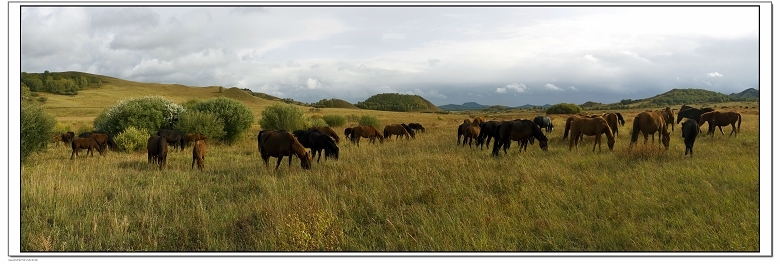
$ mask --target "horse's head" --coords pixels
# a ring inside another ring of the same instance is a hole
[[[311,168],[312,161],[312,157],[311,153],[307,152],[304,152],[304,157],[300,158],[301,162],[301,167],[306,170],[310,170]]]
[[[666,131],[667,130],[663,130],[661,131],[662,137],[662,143],[664,146],[667,151],[669,148],[670,136],[670,132]]]
[[[548,149],[547,139],[546,138],[544,139],[539,140],[539,145],[540,147],[543,151],[547,151]]]
[[[616,142],[614,137],[608,137],[607,140],[607,144],[610,150],[614,150],[613,149],[615,142]]]

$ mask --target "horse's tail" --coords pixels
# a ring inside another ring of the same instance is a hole
[[[625,121],[623,117],[620,113],[616,112],[615,114],[617,115],[618,119],[619,123],[620,121],[621,126],[624,126],[625,125]]]
[[[740,113],[736,113],[738,118],[737,132],[739,133],[740,132],[741,122],[741,115]]]
[[[566,124],[565,125],[563,138],[564,140],[567,139],[569,132],[571,128],[571,121],[567,120]]]
[[[640,121],[638,116],[634,121],[632,130],[631,135],[631,144],[636,143],[638,139],[638,137],[640,130]]]

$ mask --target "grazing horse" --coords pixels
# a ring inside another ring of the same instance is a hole
[[[204,159],[206,151],[206,146],[204,141],[200,140],[196,140],[194,143],[193,150],[193,159],[191,167],[191,169],[193,169],[195,164],[197,163],[199,170],[202,171],[204,167]]]
[[[72,141],[75,137],[75,134],[76,133],[68,131],[70,132],[62,133],[61,136],[61,140],[67,148],[68,145],[69,146]]]
[[[472,144],[472,140],[476,139],[476,142],[477,146],[481,146],[482,142],[479,138],[480,130],[480,126],[479,126],[471,125],[473,126],[468,126],[465,130],[463,142],[463,144],[461,145],[465,146],[467,138],[470,147],[470,149]]]
[[[696,120],[692,119],[687,119],[682,125],[682,137],[686,146],[684,155],[686,155],[690,152],[691,158],[693,155],[693,147],[694,143],[699,131],[699,125]]]
[[[409,123],[409,125],[408,126],[416,131],[425,132],[425,129],[421,124],[417,123]]]
[[[185,147],[189,146],[190,141],[191,142],[195,142],[200,140],[203,141],[207,140],[207,138],[204,134],[198,133],[191,133],[193,134],[188,134],[184,135],[184,145]]]
[[[714,109],[712,108],[705,108],[699,109],[684,105],[683,105],[679,111],[678,111],[676,123],[679,124],[683,118],[684,117],[692,119],[699,121],[701,118],[702,114],[707,112],[714,111]],[[703,123],[699,123],[700,127]]]
[[[88,137],[96,140],[100,146],[102,150],[105,150],[110,147],[112,149],[116,149],[116,144],[107,134],[93,133]]]
[[[648,134],[653,136],[653,143],[655,140],[654,135],[657,131],[661,134],[662,138],[660,141],[667,150],[669,147],[670,133],[668,132],[664,118],[658,112],[641,112],[635,117],[632,132],[630,147],[636,144],[640,131],[643,135],[645,140],[644,143],[646,144],[648,140]]]
[[[582,118],[576,119],[571,122],[571,126],[572,136],[570,140],[569,149],[571,152],[572,147],[576,145],[578,150],[578,144],[580,139],[580,135],[595,136],[595,141],[592,152],[593,150],[595,152],[596,145],[599,145],[599,150],[601,153],[601,134],[605,134],[607,138],[607,144],[610,150],[612,150],[615,142],[615,138],[608,123],[604,118],[597,117],[595,118]]]
[[[410,135],[406,129],[402,125],[398,124],[391,124],[386,126],[385,126],[383,135],[386,139],[390,140],[392,135],[396,135],[396,139],[398,139],[398,137],[405,136],[408,141],[410,139]]]
[[[490,143],[491,139],[494,137],[495,131],[496,131],[498,127],[502,122],[496,121],[486,121],[488,122],[481,123],[480,126],[480,131],[478,137],[479,138],[477,142],[481,150],[483,145],[491,144]]]
[[[618,124],[620,124],[621,120],[616,113],[604,113],[601,117],[606,120],[614,136],[617,137],[618,134],[619,128]]]
[[[160,129],[157,134],[157,135],[165,138],[168,143],[169,144],[173,145],[174,150],[178,148],[180,148],[180,152],[184,150],[184,138],[180,131],[179,130],[165,129]]]
[[[353,129],[350,136],[355,143],[359,146],[360,139],[361,137],[365,138],[369,138],[369,142],[373,144],[375,143],[375,139],[378,138],[380,139],[380,143],[384,143],[385,137],[377,129],[372,126],[358,126]]]
[[[492,152],[494,156],[499,156],[499,149],[503,146],[505,154],[506,154],[512,140],[519,141],[523,139],[535,138],[539,141],[541,150],[547,151],[547,138],[539,127],[529,120],[522,120],[518,121],[508,121],[499,125],[494,134],[495,139]]]
[[[666,107],[665,109],[660,111],[661,114],[664,119],[665,122],[667,126],[668,127],[670,123],[671,125],[672,133],[674,130],[674,112],[670,107]]]
[[[339,149],[333,139],[317,130],[298,130],[293,132],[293,134],[304,148],[310,148],[312,152],[312,158],[317,157],[317,161],[318,163],[322,155],[322,150],[325,150],[325,154],[326,158],[331,158],[338,159],[338,155]]]
[[[353,142],[354,144],[354,142],[351,136],[352,132],[354,128],[348,127],[349,128],[345,128],[344,133],[346,138]]]
[[[470,122],[467,123],[465,122],[458,126],[457,143],[457,145],[461,145],[461,135],[462,137],[465,133],[466,128],[470,127],[472,123]],[[464,139],[465,141],[465,138]]]
[[[702,114],[699,122],[699,126],[705,122],[709,122],[709,129],[707,134],[714,136],[714,128],[717,126],[721,133],[725,136],[722,130],[722,126],[731,125],[732,127],[732,131],[729,135],[730,138],[733,133],[736,138],[738,133],[741,126],[741,114],[734,112],[727,112],[713,111]]]
[[[167,162],[168,147],[168,143],[166,139],[161,136],[153,135],[148,139],[147,144],[148,162],[151,163],[159,164],[159,168],[163,169]]]
[[[403,129],[407,129],[405,130],[410,134],[412,138],[415,138],[415,130],[414,130],[409,126],[403,123],[400,125],[405,128]]]
[[[548,133],[552,132],[554,127],[552,123],[551,118],[548,116],[536,116],[533,120],[533,122],[539,126],[540,128],[544,128],[546,133]]]
[[[310,170],[311,168],[312,157],[299,142],[294,135],[288,132],[281,133],[274,131],[266,131],[260,133],[260,137],[258,141],[258,149],[267,168],[268,168],[268,161],[270,157],[277,157],[277,164],[275,169],[277,170],[282,160],[285,156],[289,156],[288,163],[288,167],[291,167],[291,160],[293,155],[297,156],[301,161],[301,167],[305,170]]]
[[[482,123],[486,122],[486,118],[479,116],[481,117],[475,117],[472,122],[472,125],[477,125],[477,126]]]
[[[580,115],[573,115],[569,117],[568,117],[565,124],[564,132],[563,137],[562,139],[565,140],[568,138],[569,131],[571,130],[571,122],[576,119],[583,118],[587,117],[586,116]],[[582,140],[582,138],[579,139]]]
[[[98,143],[98,142],[91,138],[77,138],[72,140],[71,144],[72,150],[71,160],[78,156],[78,152],[82,149],[87,149],[87,154],[94,157],[93,149],[97,149],[100,155],[103,156],[104,152]]]
[[[330,127],[324,126],[326,127],[313,127],[309,128],[310,131],[315,130],[316,130],[328,136],[332,137],[335,141],[335,143],[339,143],[340,139],[336,132],[332,129]]]

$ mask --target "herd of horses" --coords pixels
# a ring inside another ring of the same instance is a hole
[[[662,110],[650,110],[637,114],[633,121],[630,147],[636,144],[640,133],[644,136],[644,143],[647,144],[649,135],[655,143],[655,134],[658,133],[658,142],[668,149],[670,140],[670,128],[674,132],[674,125],[687,118],[682,127],[682,135],[686,148],[685,155],[693,155],[693,145],[704,123],[708,124],[708,135],[713,135],[716,127],[725,135],[722,130],[723,126],[732,125],[732,131],[729,135],[737,136],[741,123],[741,115],[736,112],[723,112],[708,108],[697,109],[683,104],[677,115],[676,123],[674,110],[668,107]],[[549,116],[536,116],[533,121],[525,119],[518,119],[510,121],[486,121],[484,117],[477,117],[473,119],[465,119],[458,129],[457,144],[465,146],[467,141],[470,148],[473,141],[481,149],[485,144],[489,144],[491,139],[495,138],[492,151],[493,156],[499,156],[499,150],[503,147],[505,153],[511,142],[516,140],[520,145],[520,152],[526,150],[528,141],[533,145],[535,139],[540,142],[539,146],[542,150],[547,151],[547,138],[540,129],[544,128],[546,133],[551,133],[554,127]],[[594,145],[592,151],[601,150],[602,134],[607,138],[607,145],[609,149],[613,149],[620,126],[625,126],[625,121],[621,113],[605,113],[601,115],[574,115],[567,117],[562,140],[569,140],[569,152],[574,148],[578,148],[583,136],[595,136]]]
[[[685,155],[693,155],[693,145],[697,136],[701,133],[701,126],[707,122],[709,129],[707,134],[713,136],[716,126],[725,137],[721,127],[731,125],[732,129],[729,137],[738,135],[741,124],[741,115],[736,112],[727,112],[717,111],[711,108],[695,108],[683,105],[677,114],[676,123],[674,110],[668,107],[662,110],[650,110],[637,114],[633,121],[630,147],[636,144],[641,132],[647,145],[649,135],[655,143],[655,134],[658,133],[658,141],[668,150],[671,130],[685,118],[681,128],[685,146]],[[465,120],[458,126],[457,143],[463,146],[468,142],[469,148],[474,142],[481,150],[493,140],[492,155],[499,156],[501,148],[506,155],[512,141],[517,141],[521,152],[526,151],[528,143],[539,142],[539,147],[544,151],[548,151],[548,137],[544,134],[553,132],[552,119],[548,116],[537,116],[533,120],[519,119],[508,121],[486,120],[483,116]],[[317,157],[318,164],[324,153],[325,159],[338,160],[340,135],[329,127],[312,127],[306,130],[296,130],[291,133],[283,130],[261,130],[257,136],[258,150],[267,168],[271,157],[277,157],[276,170],[284,157],[288,157],[288,167],[291,166],[292,156],[298,157],[302,169],[311,170],[313,158]],[[567,117],[562,140],[569,140],[569,151],[578,147],[584,136],[595,136],[593,150],[601,149],[602,134],[607,138],[607,147],[612,150],[620,127],[625,125],[625,121],[620,113],[605,113],[601,115],[574,115]],[[169,129],[160,129],[157,134],[150,136],[147,142],[148,163],[158,164],[161,170],[165,168],[169,147],[181,151],[193,143],[193,155],[191,170],[197,165],[199,170],[203,171],[207,137],[202,134],[182,134],[179,130]],[[402,138],[413,139],[417,133],[425,132],[425,128],[419,123],[386,125],[381,133],[375,126],[358,126],[345,128],[344,134],[349,141],[359,147],[361,138],[369,138],[369,143],[374,144],[377,138],[381,144],[386,140]],[[102,157],[107,149],[116,149],[117,145],[107,133],[87,132],[76,136],[72,131],[54,136],[55,143],[62,142],[71,146],[71,160],[78,156],[80,149],[87,149],[87,155],[94,156],[93,150],[97,150]]]

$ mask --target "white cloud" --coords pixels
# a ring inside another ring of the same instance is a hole
[[[583,57],[586,59],[594,62],[598,62],[601,60],[599,59],[598,58],[593,56],[593,55],[588,54]]]
[[[506,88],[496,88],[496,93],[498,93],[502,94],[506,93]]]
[[[579,90],[573,86],[568,87],[572,90],[577,91]]]
[[[563,89],[556,86],[552,84],[548,83],[545,86],[545,88],[550,90],[557,91],[563,91]]]
[[[311,89],[315,89],[321,87],[322,85],[317,79],[309,78],[308,79],[306,83],[308,88]]]
[[[723,77],[723,75],[717,72],[712,72],[714,73],[708,73],[707,75],[710,77]]]

